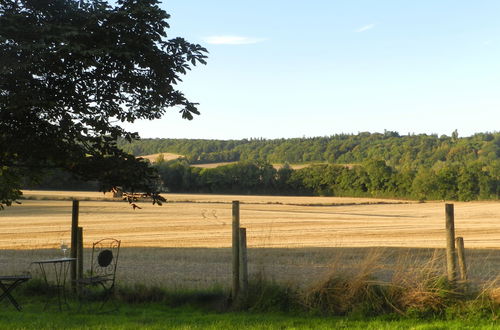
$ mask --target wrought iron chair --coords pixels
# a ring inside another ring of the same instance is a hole
[[[90,303],[97,299],[102,301],[97,310],[102,311],[104,306],[114,294],[116,273],[117,266],[121,241],[111,238],[107,238],[93,243],[90,272],[89,276],[77,280],[80,304],[80,309],[85,299]],[[116,311],[117,307],[114,301],[110,301],[114,304]]]
[[[20,304],[16,301],[12,295],[12,291],[21,284],[31,279],[32,277],[30,273],[26,273],[21,275],[4,276],[0,276],[0,288],[1,290],[0,301],[6,298],[10,301],[13,306],[19,311],[23,310]]]

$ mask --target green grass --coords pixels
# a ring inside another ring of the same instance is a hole
[[[26,302],[24,297],[24,311],[18,312],[11,306],[3,302],[0,306],[0,329],[7,329],[176,329],[495,329],[500,326],[499,322],[486,319],[453,320],[433,319],[422,320],[409,318],[409,319],[392,316],[366,319],[343,317],[321,317],[304,314],[293,315],[281,313],[247,312],[226,312],[220,313],[190,306],[172,307],[162,303],[121,304],[118,312],[107,314],[96,314],[67,311],[59,312],[55,307],[43,312],[44,303],[39,299]]]
[[[499,304],[487,297],[471,299],[465,297],[443,301],[433,294],[423,307],[412,303],[402,314],[400,310],[379,308],[379,297],[385,297],[389,302],[390,294],[379,295],[362,278],[354,278],[349,282],[335,282],[330,276],[328,282],[321,282],[311,290],[314,298],[320,293],[320,297],[329,299],[302,299],[300,293],[292,288],[263,280],[250,283],[248,298],[237,304],[230,304],[228,291],[222,288],[214,287],[203,290],[170,289],[141,285],[118,287],[115,301],[119,309],[105,314],[90,313],[85,307],[80,311],[74,298],[69,299],[71,310],[59,312],[55,294],[39,279],[33,279],[13,293],[24,309],[20,313],[4,299],[0,304],[0,329],[500,329]],[[338,305],[336,300],[331,299],[330,294],[340,297],[344,304]],[[106,310],[115,306],[108,303]],[[446,288],[440,281],[439,288]],[[339,284],[342,290],[334,290]],[[47,298],[50,303],[45,310]]]

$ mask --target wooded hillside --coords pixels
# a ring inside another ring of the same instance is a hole
[[[481,161],[489,163],[498,159],[500,155],[500,133],[479,133],[469,137],[458,138],[458,133],[454,132],[451,136],[442,136],[421,134],[417,135],[400,135],[396,132],[387,131],[383,133],[375,133],[343,134],[326,137],[282,139],[205,140],[193,139],[144,139],[130,143],[121,140],[119,144],[122,149],[137,156],[165,152],[170,152],[185,155],[190,164],[215,162],[257,160],[272,163],[303,163],[326,162],[334,164],[342,164],[361,163],[369,159],[378,159],[386,161],[387,165],[395,168],[416,169],[422,166],[429,168],[445,163],[468,163],[472,161]]]
[[[147,139],[127,144],[123,142],[119,144],[124,150],[139,155],[167,152],[187,155],[185,159],[171,160],[158,158],[152,165],[158,172],[161,185],[158,189],[164,192],[305,195],[406,198],[424,200],[459,200],[498,199],[500,194],[500,133],[482,133],[460,139],[455,131],[452,136],[418,135],[401,136],[395,132],[386,132],[313,138],[268,140],[262,139],[222,141],[212,140],[162,139]],[[51,170],[38,185],[27,184],[24,188],[79,189],[95,189],[95,183],[77,181],[66,173]],[[232,164],[211,168],[192,167],[193,163],[219,162],[222,161],[237,161]],[[311,164],[306,167],[298,169],[291,168],[288,163]],[[285,165],[278,169],[271,164],[280,163]]]
[[[450,136],[427,135],[423,134],[402,136],[395,132],[386,131],[382,133],[362,133],[355,135],[338,135],[327,137],[267,140],[263,139],[221,141],[214,140],[162,139],[147,139],[127,144],[121,143],[122,148],[137,155],[164,152],[171,152],[185,155],[186,159],[166,162],[160,159],[154,166],[158,169],[166,189],[172,192],[184,192],[311,195],[354,196],[454,200],[499,199],[500,189],[500,133],[480,133],[470,137],[459,138],[456,131]],[[197,163],[222,162],[220,161],[239,161],[239,163],[213,168],[195,168],[189,165]],[[295,170],[285,165],[289,163],[310,163],[311,166]],[[270,163],[284,163],[285,167],[277,170]]]

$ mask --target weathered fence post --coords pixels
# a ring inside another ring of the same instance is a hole
[[[83,278],[83,266],[84,262],[83,247],[83,229],[82,227],[78,227],[77,243],[78,247],[77,252],[77,279],[80,280]],[[77,289],[80,293],[80,287],[77,287]]]
[[[77,278],[82,280],[83,276],[83,265],[84,261],[83,254],[83,229],[82,227],[78,227],[78,232],[77,239],[78,243],[77,256]]]
[[[232,204],[232,258],[233,274],[232,297],[234,303],[238,297],[239,289],[239,277],[240,279],[239,270],[239,260],[240,256],[239,249],[239,230],[240,222],[239,205],[239,201],[233,201]]]
[[[457,252],[458,260],[458,264],[460,272],[460,278],[463,282],[467,280],[467,274],[465,256],[464,242],[463,237],[457,237],[456,240]]]
[[[72,209],[72,215],[71,238],[71,246],[70,257],[77,259],[77,253],[78,245],[77,247],[78,237],[78,228],[79,206],[79,200],[73,200]],[[76,261],[72,261],[70,269],[71,285],[72,290],[76,290],[77,268]]]
[[[454,204],[445,204],[446,222],[446,245],[447,267],[447,276],[449,281],[452,285],[456,285],[456,277],[457,273],[456,266],[456,256],[455,241],[454,218]]]
[[[239,232],[240,258],[240,271],[241,283],[240,294],[244,300],[247,296],[248,292],[248,266],[247,249],[246,228],[240,228]]]

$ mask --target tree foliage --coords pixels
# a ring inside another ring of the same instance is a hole
[[[126,131],[121,124],[141,119],[159,119],[169,108],[176,107],[183,117],[190,120],[198,111],[195,103],[190,102],[175,86],[192,66],[200,63],[205,64],[206,49],[181,38],[168,39],[167,33],[169,15],[158,7],[157,0],[117,0],[115,6],[100,0],[53,0],[49,1],[29,0],[1,0],[0,6],[0,204],[10,205],[20,195],[19,186],[26,176],[35,177],[45,168],[61,168],[85,180],[99,180],[101,189],[105,191],[115,186],[121,186],[129,190],[146,192],[156,197],[158,175],[153,168],[117,147],[118,138],[129,141],[139,138],[137,134]]]
[[[370,159],[384,159],[388,165],[397,169],[417,170],[422,166],[429,168],[440,162],[453,163],[467,163],[477,161],[489,163],[500,158],[500,133],[478,133],[470,137],[453,138],[445,135],[441,136],[424,134],[412,135],[400,135],[395,132],[387,131],[383,133],[371,133],[363,132],[356,134],[341,134],[324,137],[281,139],[208,140],[194,139],[145,139],[131,143],[122,140],[118,143],[123,149],[136,155],[144,155],[165,152],[179,153],[185,156],[191,164],[231,161],[260,160],[272,163],[282,163],[287,162],[293,164],[321,162],[339,164],[360,164]]]
[[[148,139],[131,143],[119,142],[122,149],[139,154],[170,152],[185,155],[190,164],[229,161],[308,164],[315,165],[310,168],[286,172],[286,177],[277,178],[275,185],[281,193],[294,194],[320,194],[350,196],[379,196],[413,198],[421,200],[428,199],[455,200],[497,199],[500,191],[500,133],[480,133],[467,137],[459,137],[457,130],[452,132],[451,136],[419,134],[400,135],[396,132],[386,131],[382,133],[342,134],[324,137],[283,139],[215,140],[161,139]]]
[[[473,200],[498,199],[500,191],[500,161],[481,157],[475,160],[460,162],[453,160],[436,160],[430,167],[422,165],[415,169],[413,165],[403,162],[398,167],[375,155],[357,164],[314,163],[307,166],[301,165],[296,170],[286,163],[277,169],[264,160],[238,162],[212,168],[201,168],[193,166],[185,159],[166,161],[159,156],[152,166],[157,168],[163,183],[162,190],[173,192],[257,194],[305,195],[376,197],[401,198],[422,200]],[[422,149],[414,149],[417,154],[429,154]],[[68,181],[67,186],[72,187],[79,183]],[[58,175],[58,184],[62,176]],[[402,149],[395,146],[397,150]]]
[[[409,170],[397,170],[382,160],[370,160],[358,165],[316,164],[295,170],[287,166],[275,170],[271,164],[260,161],[246,161],[210,168],[200,168],[191,166],[186,160],[176,160],[154,164],[165,184],[164,191],[189,193],[277,194],[282,195],[308,195],[397,198],[424,200],[460,200],[465,201],[483,199],[499,199],[500,181],[498,175],[481,163],[443,165],[433,169],[422,167],[417,171]],[[496,168],[497,174],[500,168]]]

